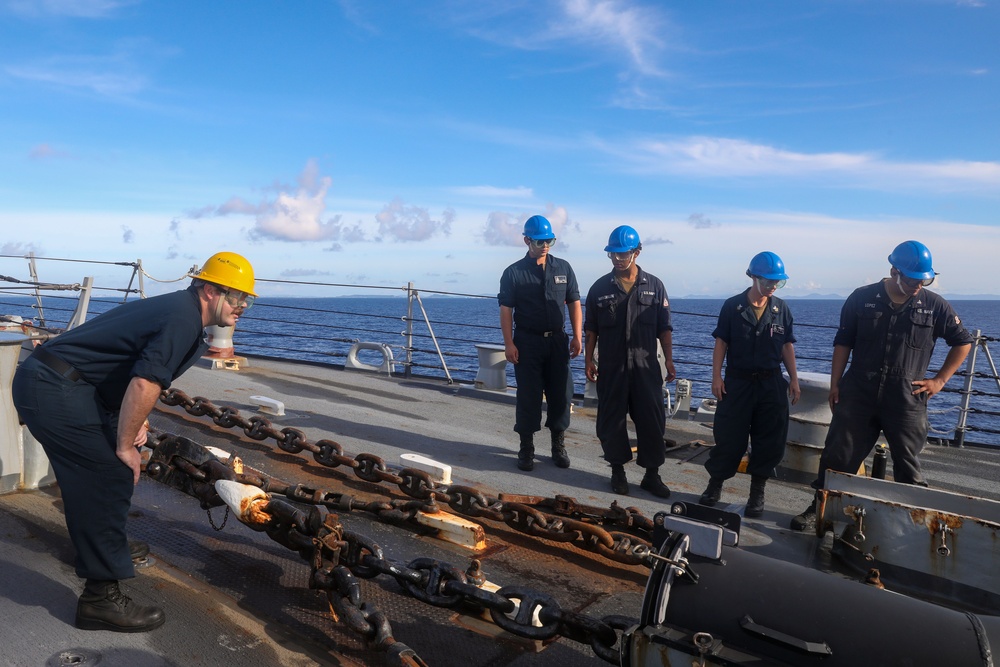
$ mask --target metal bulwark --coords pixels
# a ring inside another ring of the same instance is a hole
[[[817,526],[844,526],[834,543],[834,553],[862,572],[877,568],[886,587],[902,592],[909,592],[945,603],[961,601],[964,606],[994,613],[1000,600],[1000,503],[945,491],[828,471],[826,489],[821,490]]]

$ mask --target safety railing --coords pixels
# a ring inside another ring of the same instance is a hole
[[[258,278],[263,296],[241,319],[232,339],[239,354],[344,366],[353,345],[367,341],[384,344],[396,352],[393,364],[402,368],[402,376],[439,378],[449,382],[474,383],[479,365],[476,345],[502,344],[496,297],[434,290],[418,290],[413,283],[396,287],[267,279]],[[98,262],[27,256],[0,255],[0,260],[28,261],[29,278],[9,278],[5,263],[0,270],[0,316],[21,316],[40,332],[61,330],[114,306],[132,296],[142,297],[147,279],[162,283],[183,281],[187,276],[161,281],[145,273],[140,262]],[[931,434],[941,444],[974,444],[972,439],[1000,447],[1000,379],[986,343],[997,340],[977,332],[977,343],[961,373],[962,385],[953,380],[931,404]],[[691,380],[692,406],[711,396],[711,357],[714,340],[711,336],[722,300],[674,299],[671,305],[674,328],[674,360],[678,378]],[[836,325],[796,321],[798,370],[829,374],[830,356]],[[120,266],[122,287],[96,285],[86,279],[69,285],[40,282],[35,265],[40,261]],[[583,395],[586,383],[582,354],[570,362],[577,393]],[[269,297],[267,286],[273,284],[290,293],[317,293],[317,297]],[[832,302],[811,315],[830,321],[840,307]],[[932,365],[942,363],[946,348],[936,350]],[[506,368],[508,386],[516,385],[511,363]],[[800,304],[793,300],[791,305],[798,315]],[[978,370],[985,359],[989,372]],[[361,296],[336,296],[349,291]]]
[[[1000,398],[1000,376],[988,346],[988,342],[997,342],[998,339],[982,335],[981,329],[974,332],[976,342],[972,347],[966,361],[964,384],[961,390],[961,403],[953,443],[957,447],[964,446],[967,432],[974,431],[1000,436],[1000,428],[983,425],[969,425],[969,415],[980,415],[1000,419],[1000,409],[996,410],[971,406],[972,397],[977,396],[996,400]],[[996,392],[979,389],[974,386],[977,379],[995,382]],[[975,371],[980,352],[985,357],[991,372],[985,373]]]

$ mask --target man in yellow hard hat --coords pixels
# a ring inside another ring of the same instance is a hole
[[[208,259],[186,290],[123,304],[40,345],[17,369],[12,388],[13,400],[21,418],[49,456],[63,498],[67,528],[76,551],[75,573],[87,581],[77,607],[76,626],[80,629],[143,632],[161,626],[165,619],[162,608],[138,605],[119,589],[119,580],[135,577],[125,526],[134,486],[138,483],[141,459],[138,449],[146,440],[145,422],[162,391],[202,356],[209,346],[204,341],[204,328],[210,325],[233,326],[255,298],[253,269],[248,261],[236,253],[220,252]]]

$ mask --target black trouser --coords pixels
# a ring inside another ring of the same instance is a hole
[[[728,479],[734,476],[749,442],[751,449],[747,471],[752,475],[770,477],[783,457],[787,439],[789,410],[787,395],[788,384],[778,370],[771,370],[763,377],[750,374],[727,373],[725,380],[725,393],[717,405],[713,426],[715,443],[704,466],[712,478]]]
[[[532,434],[541,429],[541,409],[543,390],[547,406],[545,426],[554,432],[566,431],[570,423],[570,408],[573,392],[573,383],[569,365],[570,360],[566,333],[558,332],[548,336],[515,330],[514,343],[518,350],[518,362],[514,367],[517,386],[516,396],[515,431],[522,434]]]
[[[61,491],[67,528],[76,551],[75,571],[83,579],[116,580],[134,577],[134,569],[128,546],[125,526],[134,487],[132,471],[116,456],[116,424],[112,413],[102,407],[95,388],[82,380],[70,381],[30,356],[17,368],[12,387],[13,401],[21,419],[43,447],[52,465]]]
[[[926,443],[928,428],[926,394],[913,395],[911,379],[902,375],[872,374],[869,380],[862,374],[849,372],[841,381],[838,403],[834,406],[832,418],[821,457],[819,476],[812,484],[813,488],[823,488],[827,469],[855,474],[872,450],[881,431],[885,434],[893,464],[893,477],[896,482],[925,485],[918,457]]]
[[[656,468],[662,465],[665,459],[665,412],[662,374],[658,366],[639,369],[625,369],[623,364],[614,364],[602,358],[597,382],[598,404],[596,431],[601,443],[605,459],[613,465],[625,464],[633,459],[627,431],[626,417],[630,416],[635,426],[637,441],[637,464],[644,468]]]

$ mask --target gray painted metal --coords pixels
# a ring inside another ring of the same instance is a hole
[[[103,665],[251,664],[259,645],[260,664],[385,664],[385,659],[332,620],[324,597],[308,588],[308,566],[296,555],[232,520],[218,533],[194,499],[144,478],[135,492],[129,534],[150,543],[156,565],[127,583],[142,601],[168,605],[168,624],[150,634],[135,636],[75,631],[71,617],[81,585],[71,570],[72,550],[63,526],[58,497],[42,491],[0,497],[0,571],[14,575],[0,577],[0,638],[14,642],[4,656],[16,655],[11,664],[42,665],[63,648],[103,650]],[[371,452],[398,466],[403,453],[417,453],[451,466],[456,483],[477,485],[488,493],[574,497],[584,504],[608,506],[613,502],[634,506],[650,517],[670,506],[637,487],[642,470],[628,465],[632,493],[626,497],[613,495],[595,431],[595,410],[577,406],[565,441],[573,466],[564,470],[552,465],[541,432],[535,470],[528,475],[515,468],[518,447],[509,395],[439,382],[340,371],[328,367],[255,358],[252,366],[236,372],[193,367],[175,385],[182,390],[251,415],[257,408],[251,396],[270,396],[285,403],[286,415],[271,419],[276,427],[300,427],[312,441],[332,437],[350,453]],[[487,524],[490,549],[482,558],[487,577],[496,584],[521,583],[554,593],[567,608],[599,617],[606,614],[640,615],[645,569],[623,568],[566,548]],[[453,611],[428,607],[402,593],[392,581],[373,580],[364,584],[366,594],[387,613],[398,638],[415,648],[431,665],[603,665],[589,647],[564,639],[543,645],[481,634],[492,625]],[[252,467],[317,488],[346,493],[370,491],[370,486],[342,469],[323,469],[304,457],[287,455],[271,444],[250,441],[239,431],[214,427],[209,420],[190,417],[178,409],[160,406],[152,418],[154,427],[238,454]],[[787,530],[788,520],[808,505],[814,493],[807,486],[778,479],[768,484],[764,517],[742,521],[740,549],[831,573],[830,541]],[[933,485],[1000,500],[1000,452],[928,446],[922,456],[925,474]],[[681,446],[670,453],[660,473],[673,492],[670,501],[695,503],[709,481],[701,458],[688,460],[692,442],[713,442],[710,424],[672,419],[666,435]],[[344,515],[348,529],[368,534],[400,561],[427,555],[465,566],[470,555],[414,531],[373,522],[365,516]],[[727,479],[718,509],[742,513],[750,487],[747,475]],[[211,625],[222,604],[244,617],[222,628]],[[231,650],[237,627],[246,631],[238,651]],[[221,507],[212,513],[217,526],[223,521]],[[162,579],[158,573],[169,569],[173,576]],[[120,663],[110,658],[120,650]]]
[[[1000,598],[1000,502],[951,492],[838,473],[828,473],[826,502],[818,521],[828,521],[843,529],[838,545],[847,558],[852,558],[863,567],[893,568],[881,573],[930,591],[974,589],[984,600]],[[975,602],[971,591],[962,596],[971,604]]]

